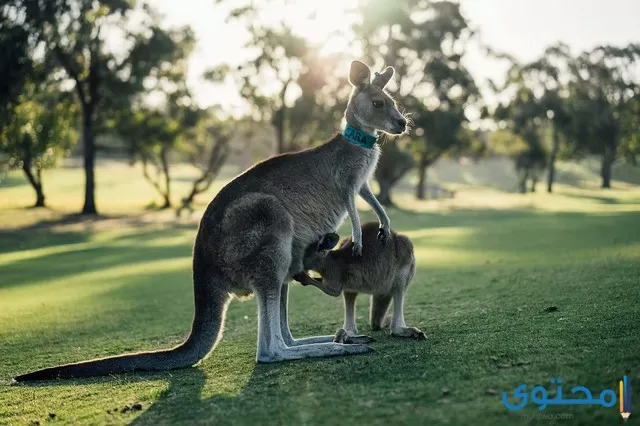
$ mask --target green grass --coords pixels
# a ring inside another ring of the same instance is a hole
[[[429,335],[427,342],[403,341],[367,329],[367,298],[361,297],[357,313],[360,330],[376,337],[375,355],[263,365],[255,364],[256,302],[231,302],[223,339],[210,357],[198,367],[169,372],[0,387],[0,424],[58,423],[65,424],[385,424],[412,424],[491,425],[536,423],[600,425],[621,423],[617,409],[585,406],[549,407],[542,414],[569,413],[573,420],[525,420],[520,415],[538,413],[532,403],[521,412],[509,413],[500,401],[500,392],[511,392],[518,384],[542,385],[551,390],[550,377],[563,377],[566,390],[581,384],[598,393],[604,388],[614,388],[627,368],[635,386],[633,399],[640,402],[640,203],[640,188],[626,185],[609,192],[560,185],[558,194],[514,195],[491,190],[463,187],[455,201],[418,203],[399,193],[398,200],[411,205],[389,211],[394,228],[413,238],[418,265],[417,276],[407,292],[406,323],[419,327]],[[199,215],[176,222],[169,213],[141,212],[151,197],[148,187],[123,166],[116,174],[100,168],[100,205],[114,217],[92,221],[66,220],[64,214],[77,208],[82,175],[75,169],[52,171],[49,196],[54,210],[24,210],[32,196],[18,175],[11,175],[12,186],[0,187],[0,381],[36,368],[129,351],[156,349],[176,344],[187,334],[192,315],[190,255]],[[292,287],[290,305],[291,327],[295,336],[331,334],[341,325],[343,303],[312,288]],[[143,410],[121,414],[123,406],[141,402]],[[640,412],[633,415],[627,424],[639,424]],[[33,223],[49,219],[47,227]],[[550,306],[558,307],[556,312],[544,312]]]

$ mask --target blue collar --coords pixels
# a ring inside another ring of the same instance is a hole
[[[351,126],[347,123],[342,133],[342,134],[347,140],[355,145],[366,148],[372,149],[378,139],[378,136],[374,136],[367,133],[361,130],[355,128]]]

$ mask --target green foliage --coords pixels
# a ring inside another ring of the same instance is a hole
[[[314,46],[283,24],[265,24],[260,20],[261,8],[270,7],[267,2],[261,6],[247,6],[234,9],[229,17],[236,22],[246,25],[250,37],[246,47],[257,54],[235,68],[225,64],[208,71],[205,76],[212,81],[219,82],[229,78],[235,82],[250,111],[250,115],[254,120],[270,123],[275,132],[278,152],[293,151],[326,139],[332,129],[336,129],[346,106],[348,91],[344,70],[337,65],[345,62],[341,55],[318,57],[319,46]]]
[[[478,90],[471,75],[462,63],[464,47],[473,34],[457,3],[449,1],[429,2],[414,0],[391,2],[379,0],[370,0],[361,4],[360,11],[363,20],[353,28],[363,45],[366,59],[377,67],[391,64],[396,70],[396,82],[403,105],[411,114],[410,118],[414,128],[412,149],[420,167],[420,176],[424,176],[427,168],[445,154],[454,151],[459,156],[474,144],[462,127],[468,122],[464,109],[478,100]],[[424,192],[424,178],[419,180],[418,197]],[[382,156],[381,164],[391,160]],[[393,163],[384,167],[391,168]]]
[[[526,150],[528,145],[520,136],[507,129],[499,129],[489,134],[487,143],[490,151],[495,154],[513,157]]]
[[[134,110],[122,111],[111,125],[116,129],[128,148],[134,160],[142,163],[144,176],[160,194],[164,201],[162,208],[168,208],[172,206],[171,195],[171,176],[170,171],[173,153],[180,152],[183,146],[191,140],[202,114],[199,109],[186,107],[178,109],[174,105],[166,110],[139,108]],[[149,165],[155,169],[155,175],[150,174],[148,170]]]
[[[622,107],[620,115],[621,127],[621,132],[620,155],[632,164],[637,165],[637,159],[640,154],[640,94],[626,101]]]
[[[634,125],[623,121],[633,120],[636,97],[640,95],[640,83],[634,79],[633,68],[640,57],[640,47],[632,44],[622,48],[607,46],[601,46],[582,54],[576,58],[572,68],[573,74],[570,85],[572,97],[574,101],[573,111],[577,119],[572,131],[578,139],[579,148],[589,153],[603,155],[608,151],[615,152],[622,136],[622,128],[625,127],[628,136]]]
[[[0,151],[9,157],[10,164],[21,168],[25,161],[31,161],[35,169],[41,170],[55,165],[57,159],[70,149],[76,138],[75,126],[76,112],[74,106],[62,101],[54,94],[46,93],[37,95],[31,91],[31,93],[20,95],[19,104],[12,109],[12,119],[0,130]]]
[[[191,133],[188,142],[183,145],[182,154],[189,164],[198,170],[199,174],[192,181],[191,190],[181,199],[181,203],[176,212],[178,218],[185,209],[192,213],[192,205],[198,195],[208,191],[218,177],[231,151],[231,141],[236,134],[243,139],[248,138],[251,133],[251,123],[232,120],[220,120],[216,113],[217,109],[213,108],[203,112],[201,118]]]
[[[571,130],[576,142],[575,148],[576,152],[593,154],[601,156],[602,188],[609,188],[611,184],[611,166],[619,155],[634,159],[637,152],[635,140],[637,130],[635,108],[636,99],[640,94],[640,83],[634,75],[640,56],[640,45],[630,44],[624,47],[600,46],[579,55],[572,64],[572,80],[570,84],[571,95],[573,99],[573,113],[575,119]]]
[[[85,200],[82,213],[93,214],[97,212],[95,204],[94,168],[96,153],[95,134],[106,130],[107,125],[120,110],[128,109],[136,96],[145,90],[149,78],[159,81],[168,78],[166,65],[179,61],[194,43],[193,33],[189,29],[167,30],[160,27],[160,16],[147,4],[138,5],[134,0],[56,0],[44,2],[28,0],[8,0],[2,9],[19,17],[21,26],[47,58],[54,58],[73,84],[83,115],[83,149],[86,175]],[[111,43],[105,43],[107,33]],[[112,42],[119,39],[120,43]]]
[[[10,111],[9,117],[4,126],[0,127],[0,154],[4,155],[7,166],[22,169],[36,192],[37,197],[36,206],[44,206],[44,197],[42,179],[42,171],[55,165],[58,159],[68,151],[76,139],[75,123],[77,119],[77,111],[73,104],[49,87],[34,83],[27,83],[24,93],[17,98],[16,104]]]
[[[8,7],[0,7],[0,50],[2,57],[0,64],[0,129],[10,119],[11,111],[29,79],[29,75],[34,72],[34,64],[30,55],[31,44],[28,31],[17,21]]]
[[[504,57],[512,63],[507,73],[504,86],[495,90],[510,94],[510,99],[508,103],[497,107],[494,111],[494,119],[502,129],[507,129],[518,138],[510,138],[515,144],[505,150],[513,160],[519,176],[520,192],[527,192],[527,180],[532,179],[531,188],[533,192],[541,170],[548,166],[547,190],[551,193],[554,177],[555,159],[562,153],[567,158],[571,151],[562,148],[569,143],[572,119],[567,98],[566,77],[571,59],[571,54],[567,45],[560,43],[546,49],[541,58],[526,64],[520,64],[510,57]]]
[[[390,206],[394,204],[392,198],[392,187],[407,173],[415,166],[415,161],[406,141],[390,141],[382,143],[381,148],[382,154],[375,172],[375,177],[380,187],[380,191],[377,197],[381,205]]]

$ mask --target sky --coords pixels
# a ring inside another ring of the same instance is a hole
[[[471,26],[479,31],[479,38],[469,49],[465,62],[476,79],[481,82],[488,78],[500,81],[507,65],[491,59],[478,47],[480,42],[491,46],[496,50],[508,53],[523,61],[535,59],[551,44],[560,41],[567,43],[575,53],[600,44],[626,44],[630,42],[640,42],[640,0],[460,0],[463,13],[470,22]],[[214,87],[201,81],[200,76],[207,69],[222,62],[239,63],[242,59],[246,34],[242,24],[225,22],[230,5],[235,0],[229,0],[222,6],[216,5],[214,0],[150,0],[162,12],[170,25],[190,25],[196,33],[198,43],[190,64],[189,83],[196,93],[197,102],[203,106],[222,104],[231,108],[241,108],[242,102],[233,86]],[[347,24],[345,11],[357,4],[358,0],[278,0],[261,19],[275,22],[284,19],[299,33],[316,42],[326,41],[328,32]],[[349,46],[339,40],[334,40],[328,46],[329,50],[349,51]],[[310,12],[316,10],[315,20],[308,19]]]

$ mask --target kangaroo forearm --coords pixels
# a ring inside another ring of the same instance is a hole
[[[390,220],[387,215],[385,210],[373,193],[368,183],[361,188],[359,194],[365,201],[371,207],[378,218],[380,224],[386,227],[390,227]]]
[[[355,203],[355,197],[350,197],[347,201],[347,211],[351,224],[353,241],[361,242],[362,237],[361,230],[361,226],[359,217],[357,209]]]

